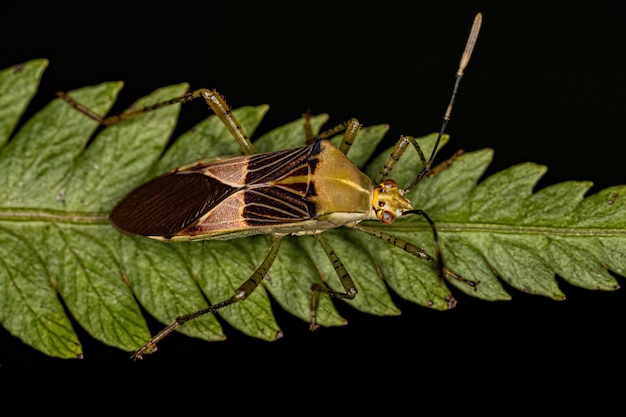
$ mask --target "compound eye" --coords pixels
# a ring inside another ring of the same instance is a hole
[[[394,222],[396,217],[392,212],[386,210],[382,212],[379,218],[380,221],[384,224],[390,224]]]
[[[385,179],[381,185],[382,185],[382,189],[385,190],[394,188],[398,188],[398,185],[396,181],[392,179]]]

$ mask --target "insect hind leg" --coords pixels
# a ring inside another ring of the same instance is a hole
[[[73,99],[65,92],[58,92],[55,94],[77,110],[104,126],[108,126],[113,125],[122,121],[131,119],[143,114],[175,104],[188,102],[198,98],[203,98],[210,108],[228,129],[240,146],[244,153],[249,154],[254,154],[255,150],[249,138],[242,127],[233,114],[231,109],[221,95],[215,90],[203,88],[186,93],[185,95],[134,110],[128,111],[115,115],[104,118],[94,112]]]
[[[236,290],[233,296],[223,301],[192,313],[176,318],[176,320],[162,330],[139,349],[131,356],[134,359],[143,359],[143,354],[154,353],[157,349],[157,344],[168,335],[185,323],[208,313],[215,313],[220,309],[236,302],[244,300],[255,290],[265,277],[277,256],[282,238],[273,237],[270,249],[264,260],[249,278]]]

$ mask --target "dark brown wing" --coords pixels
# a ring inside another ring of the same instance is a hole
[[[114,207],[109,217],[114,226],[125,232],[145,236],[157,236],[170,237],[190,225],[218,204],[225,198],[237,190],[215,179],[199,173],[168,173],[153,179],[131,192]]]

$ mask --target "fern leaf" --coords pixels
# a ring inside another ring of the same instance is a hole
[[[165,325],[179,316],[229,298],[265,256],[269,243],[265,236],[227,241],[165,243],[119,233],[108,223],[108,212],[122,196],[151,177],[199,158],[239,153],[236,142],[213,114],[169,145],[180,105],[170,106],[103,129],[58,98],[13,132],[36,89],[48,61],[36,60],[0,72],[0,288],[0,322],[13,335],[47,355],[65,358],[82,357],[82,348],[72,324],[73,321],[102,343],[132,352],[151,337],[140,307]],[[388,289],[416,304],[440,311],[455,307],[452,289],[485,300],[510,300],[502,281],[523,292],[560,300],[564,298],[555,276],[586,289],[612,290],[620,287],[614,275],[626,272],[626,186],[614,186],[587,197],[591,182],[571,181],[534,190],[546,167],[532,163],[519,164],[482,179],[494,155],[490,148],[462,154],[449,168],[423,181],[408,195],[416,207],[424,210],[435,221],[446,267],[480,284],[475,289],[454,280],[442,283],[432,265],[375,238],[347,228],[323,232],[352,275],[360,293],[348,304],[361,312],[382,316],[399,314]],[[341,286],[323,251],[310,236],[284,238],[278,257],[263,284],[244,301],[218,311],[222,318],[244,334],[264,340],[274,340],[282,334],[272,312],[273,301],[306,323],[310,320],[311,284],[323,278],[335,289]],[[347,156],[373,178],[390,153],[372,154],[389,128],[381,125],[363,128]],[[369,227],[378,228],[435,253],[432,229],[423,218],[413,215],[386,226],[376,222],[363,222]],[[304,141],[303,120],[299,118],[254,140],[258,151],[268,151],[301,145]],[[69,92],[78,101],[102,115],[107,114],[123,84],[109,82]],[[182,333],[209,341],[224,340],[224,332],[215,316],[207,314],[179,328]],[[403,186],[411,182],[422,166],[415,152],[406,152],[391,175]],[[242,107],[233,111],[251,137],[268,109],[267,105]],[[332,300],[319,297],[318,323],[324,327],[346,324]],[[135,104],[137,108],[184,94],[188,85],[181,84],[160,89]],[[328,117],[321,114],[310,119],[313,130],[317,133]],[[436,135],[418,139],[426,154],[431,151]]]

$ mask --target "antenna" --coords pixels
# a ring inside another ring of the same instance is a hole
[[[462,55],[456,75],[455,82],[450,100],[445,113],[443,117],[443,121],[436,141],[430,156],[422,171],[417,177],[405,190],[405,193],[409,191],[430,172],[439,144],[444,133],[451,118],[451,113],[460,83],[475,46],[482,22],[482,13],[477,13],[470,31],[466,45]]]

